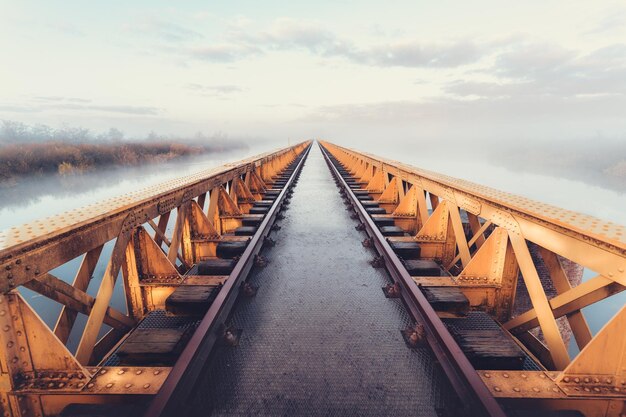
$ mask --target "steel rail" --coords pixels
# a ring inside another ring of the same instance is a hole
[[[367,234],[373,238],[374,246],[379,254],[383,256],[386,267],[394,281],[400,285],[402,299],[416,321],[423,325],[427,334],[427,341],[441,365],[455,391],[460,398],[464,407],[470,411],[472,416],[506,417],[505,413],[482,380],[426,298],[408,273],[387,241],[341,175],[332,160],[327,150],[320,144],[320,148],[332,173],[347,193],[361,221],[365,225]]]
[[[145,189],[97,202],[85,207],[79,208],[9,229],[0,231],[0,293],[5,293],[97,247],[118,237],[119,235],[145,223],[149,220],[166,213],[186,202],[238,176],[254,170],[258,166],[292,150],[301,144],[266,153],[151,186]]]
[[[299,173],[311,147],[311,143],[303,151],[295,169],[268,212],[216,298],[205,315],[157,394],[152,400],[143,417],[169,416],[180,413],[183,402],[192,390],[211,354],[219,335],[220,326],[226,321],[236,301],[239,287],[252,268],[254,256],[260,252],[265,237],[270,234],[270,229],[288,190],[292,187],[293,180]]]

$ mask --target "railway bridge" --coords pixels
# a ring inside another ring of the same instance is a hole
[[[494,189],[325,142],[304,142],[7,230],[0,234],[0,409],[3,416],[205,416],[209,415],[502,416],[626,416],[626,309],[622,309],[593,335],[582,309],[621,292],[626,284],[626,236],[625,227]],[[58,317],[41,317],[28,302],[33,291],[55,306]],[[580,284],[571,275],[582,267],[596,275]],[[572,336],[580,351],[571,357],[567,342]]]

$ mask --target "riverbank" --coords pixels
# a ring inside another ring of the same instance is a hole
[[[228,150],[221,146],[213,146],[209,144],[165,142],[140,142],[120,141],[100,143],[71,143],[56,141],[19,144],[7,144],[0,146],[0,188],[14,187],[22,178],[41,176],[70,176],[114,167],[133,166],[166,162],[185,157],[241,148],[245,145],[234,143]]]

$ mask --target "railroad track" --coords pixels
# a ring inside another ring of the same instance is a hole
[[[350,187],[347,181],[356,179],[339,162],[322,147],[322,151],[339,188],[349,201],[350,206],[357,215],[360,222],[364,227],[364,231],[371,240],[371,244],[382,258],[381,264],[387,269],[394,283],[391,288],[399,288],[399,294],[416,323],[424,328],[426,334],[425,338],[444,370],[452,386],[461,399],[467,415],[506,416],[502,409],[478,375],[476,371],[433,308],[398,257],[373,219],[354,192],[362,189],[357,185]]]
[[[626,413],[625,354],[626,307],[621,309],[597,334],[591,334],[581,309],[626,290],[626,245],[624,227],[325,142],[314,148],[309,141],[32,223],[0,233],[0,363],[0,411],[6,416],[144,416],[282,414],[505,416],[531,409],[534,416],[549,415],[556,410],[594,417],[616,417]],[[63,306],[55,326],[48,327],[26,301],[24,287]],[[583,267],[599,275],[574,287],[569,281],[567,264]],[[566,321],[581,352],[571,359],[556,319]],[[518,287],[527,289],[527,310],[515,311]],[[115,287],[124,292],[127,310],[115,308],[112,302]],[[306,179],[295,195],[293,189],[303,171]],[[105,259],[107,267],[97,274],[99,263]],[[333,193],[333,180],[344,202]]]

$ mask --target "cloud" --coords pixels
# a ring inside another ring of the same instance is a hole
[[[57,97],[51,96],[51,97],[35,97],[35,104],[14,105],[12,104],[0,104],[0,111],[8,112],[31,113],[41,112],[53,110],[71,110],[112,113],[118,113],[132,115],[158,115],[161,110],[155,107],[124,105],[109,105],[87,104],[90,100]],[[45,99],[42,103],[42,98]]]
[[[613,31],[617,29],[623,29],[626,25],[626,9],[622,8],[613,8],[613,10],[608,11],[605,16],[590,29],[584,34],[591,35],[595,35],[602,34]]]
[[[127,25],[124,27],[128,30],[145,35],[154,36],[166,42],[177,43],[202,39],[203,35],[199,32],[175,23],[159,19],[151,18],[147,18]]]
[[[35,113],[41,111],[39,108],[31,107],[33,106],[23,105],[0,104],[0,112],[15,113]]]
[[[34,100],[49,102],[62,102],[64,101],[78,103],[87,103],[91,102],[91,100],[79,98],[72,97],[54,96],[37,96],[32,98],[36,99]]]
[[[268,29],[256,32],[251,31],[248,23],[233,25],[226,35],[227,42],[218,43],[191,48],[188,53],[193,58],[216,62],[230,62],[273,51],[305,50],[316,56],[324,58],[341,58],[357,64],[384,67],[409,67],[413,68],[430,67],[436,68],[455,67],[475,62],[484,55],[485,51],[468,41],[455,41],[435,43],[428,43],[415,40],[404,40],[383,44],[360,45],[349,39],[343,38],[314,22],[288,18],[281,18],[274,21]]]
[[[64,35],[80,37],[85,36],[85,32],[73,24],[66,22],[58,22],[54,23],[48,23],[47,26],[51,29]]]
[[[215,44],[206,46],[190,48],[188,52],[189,57],[204,61],[215,62],[231,62],[262,53],[258,48],[246,45],[230,44]]]
[[[235,85],[214,85],[210,86],[194,83],[186,84],[186,88],[195,92],[202,95],[209,96],[221,96],[236,93],[242,92],[244,90],[240,87]]]
[[[416,41],[404,41],[396,43],[377,45],[361,50],[356,50],[345,54],[345,57],[355,62],[376,66],[389,67],[395,66],[402,67],[433,67],[437,68],[446,67],[456,67],[478,61],[485,53],[472,43],[465,41],[434,44],[426,44]]]
[[[159,113],[159,109],[154,107],[140,106],[118,105],[89,105],[87,106],[76,106],[76,108],[82,108],[86,110],[104,111],[105,112],[122,113],[136,115],[156,115]]]
[[[485,72],[500,79],[490,82],[479,82],[472,80],[456,80],[443,88],[446,93],[464,97],[475,96],[484,98],[539,97],[551,96],[565,98],[588,96],[626,95],[626,44],[616,44],[604,47],[583,55],[554,45],[536,44],[522,44],[498,55],[493,66]]]

